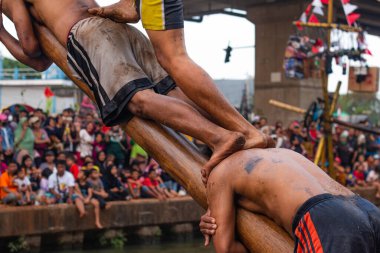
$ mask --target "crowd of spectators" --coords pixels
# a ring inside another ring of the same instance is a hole
[[[337,181],[343,185],[349,187],[361,187],[370,186],[378,188],[376,197],[380,199],[380,136],[353,129],[334,124],[333,127],[333,142],[334,164]],[[323,133],[322,126],[319,126],[316,122],[312,122],[308,128],[304,127],[303,122],[297,121],[292,122],[288,127],[284,127],[282,123],[278,122],[274,125],[269,125],[265,117],[257,118],[252,123],[260,130],[265,133],[272,136],[277,142],[277,148],[287,148],[295,151],[314,161],[318,145]],[[363,126],[372,127],[368,121],[363,121],[359,123]],[[317,164],[325,170],[328,166],[328,160],[323,164]]]
[[[102,125],[93,106],[89,103],[84,103],[78,113],[69,108],[55,116],[44,113],[41,109],[29,110],[22,106],[15,106],[11,109],[4,110],[0,115],[0,204],[7,205],[49,205],[65,203],[75,205],[81,218],[86,214],[85,205],[93,205],[96,219],[96,226],[101,228],[100,217],[100,209],[107,209],[110,201],[126,201],[142,198],[155,198],[161,200],[186,195],[184,189],[162,170],[159,165],[118,126],[110,128]],[[341,184],[351,187],[373,186],[379,189],[376,196],[380,199],[380,137],[356,130],[333,125],[334,165],[337,179]],[[280,121],[271,126],[265,117],[256,118],[252,124],[266,134],[271,136],[276,142],[277,148],[287,148],[299,153],[314,161],[318,144],[322,135],[319,125],[313,121],[306,130],[302,122],[294,121],[286,129]],[[192,141],[206,156],[211,154],[208,147],[196,140]],[[325,164],[319,164],[323,169],[329,166]]]
[[[131,140],[119,126],[108,128],[101,124],[93,107],[82,107],[78,113],[69,108],[55,116],[46,114],[41,109],[27,110],[23,105],[17,105],[10,109],[4,110],[0,115],[0,208],[4,208],[8,205],[16,206],[33,205],[49,205],[66,203],[75,205],[81,218],[86,215],[85,206],[89,204],[94,206],[97,227],[102,228],[99,216],[101,209],[107,209],[110,201],[126,201],[142,198],[156,198],[160,200],[186,195],[185,191],[166,173],[162,170],[156,161],[149,157],[143,149]]]

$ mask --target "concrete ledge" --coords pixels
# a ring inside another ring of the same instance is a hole
[[[88,215],[84,219],[79,219],[77,210],[73,205],[62,204],[62,205],[28,207],[0,207],[0,222],[1,226],[0,233],[0,237],[6,237],[26,235],[39,235],[52,233],[56,233],[91,230],[96,229],[94,222],[93,207],[87,206]],[[112,202],[110,210],[101,210],[101,222],[105,228],[120,228],[169,224],[175,224],[199,222],[200,216],[204,213],[203,209],[198,206],[195,201],[188,197],[164,201],[159,201],[152,199],[132,201],[130,202]]]
[[[94,222],[93,208],[90,205],[86,207],[88,214],[85,218],[79,219],[77,209],[71,205],[64,204],[60,205],[27,207],[14,207],[0,206],[0,237],[24,236],[71,232],[78,232],[96,229]],[[179,198],[166,201],[160,201],[153,199],[140,200],[128,202],[112,202],[110,210],[101,210],[101,222],[106,229],[112,229],[134,227],[152,226],[172,224],[194,223],[198,223],[201,215],[205,212],[200,208],[191,197],[185,198]],[[371,187],[364,188],[352,188],[351,190],[362,197],[367,199],[376,205],[380,207],[380,199],[375,198],[376,189]]]

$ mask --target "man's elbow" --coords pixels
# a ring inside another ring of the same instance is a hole
[[[35,39],[29,38],[23,38],[25,39],[21,40],[21,46],[24,53],[26,55],[29,57],[33,58],[37,58],[41,56],[42,54],[42,52],[39,43]]]
[[[39,72],[43,72],[47,70],[52,64],[52,62],[48,61],[42,61],[38,63],[31,67],[35,70]]]

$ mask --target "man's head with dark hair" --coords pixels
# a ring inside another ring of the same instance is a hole
[[[98,170],[94,169],[92,169],[88,170],[88,172],[90,174],[88,174],[91,179],[95,180],[99,179],[100,174],[99,174]]]
[[[12,162],[9,162],[8,167],[8,173],[11,175],[15,175],[17,173],[19,166],[17,162],[14,161],[10,161]]]
[[[53,151],[47,151],[45,154],[45,160],[47,163],[51,163],[54,162],[55,158],[55,155]]]
[[[138,180],[138,179],[140,176],[140,172],[138,170],[134,169],[133,169],[131,173],[131,175],[132,179],[137,180]]]
[[[72,153],[68,153],[66,156],[66,164],[69,166],[73,166],[71,165],[75,164],[76,161],[75,157]]]
[[[48,168],[47,168],[43,170],[42,173],[42,177],[48,179],[49,178],[52,173],[53,175],[53,172]]]
[[[148,177],[151,179],[155,179],[157,176],[156,170],[154,169],[150,169],[148,173]]]
[[[57,156],[57,160],[66,160],[67,158],[66,153],[63,151],[62,151],[58,153]]]
[[[25,168],[21,167],[19,167],[17,171],[17,177],[21,179],[24,179],[26,175],[26,171]]]
[[[62,176],[65,173],[66,169],[66,161],[62,160],[58,160],[56,164],[57,170],[58,175]]]

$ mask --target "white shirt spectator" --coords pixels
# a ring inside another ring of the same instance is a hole
[[[82,129],[79,133],[80,141],[80,143],[78,147],[78,152],[80,152],[80,156],[83,158],[87,156],[92,156],[94,137],[94,136],[89,134],[86,129]]]
[[[371,170],[368,175],[366,179],[367,182],[373,182],[379,179],[379,174],[373,170]]]
[[[19,190],[20,191],[23,187],[30,186],[31,184],[30,179],[29,181],[28,177],[23,178],[25,179],[16,178],[14,181],[15,185],[17,185]]]
[[[69,188],[75,186],[75,180],[73,175],[69,172],[65,171],[64,175],[63,176],[59,176],[58,173],[53,174],[49,176],[48,184],[49,188],[50,189],[54,189],[54,191],[60,194],[65,194],[69,192]]]

